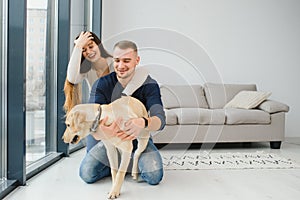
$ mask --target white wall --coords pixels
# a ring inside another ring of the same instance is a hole
[[[259,90],[272,91],[271,99],[283,102],[290,106],[290,111],[287,115],[286,126],[286,137],[300,137],[298,122],[300,115],[299,93],[300,79],[300,0],[167,0],[153,0],[149,1],[133,0],[103,0],[103,41],[107,49],[111,50],[114,43],[119,40],[124,39],[134,40],[140,48],[141,64],[149,66],[154,77],[161,83],[179,84],[186,83],[203,83],[208,81],[230,83],[256,83]]]

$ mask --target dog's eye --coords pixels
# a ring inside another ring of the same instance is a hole
[[[70,127],[70,124],[66,124],[67,127]]]

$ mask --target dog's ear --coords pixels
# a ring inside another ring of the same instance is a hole
[[[74,120],[75,124],[79,125],[80,124],[86,121],[86,113],[81,111],[76,111],[74,114]]]

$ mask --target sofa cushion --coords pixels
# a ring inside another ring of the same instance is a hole
[[[242,91],[235,95],[233,99],[228,102],[224,107],[225,108],[234,108],[251,109],[256,107],[261,103],[267,99],[271,94],[271,92],[255,91]]]
[[[208,107],[204,93],[203,87],[200,85],[162,85],[160,88],[161,92],[162,100],[164,108],[208,108]]]
[[[264,102],[260,104],[258,108],[267,112],[271,114],[271,113],[282,112],[288,112],[289,110],[289,106],[283,103],[278,102],[273,100],[268,100],[264,101]]]
[[[169,125],[174,125],[178,124],[177,117],[176,113],[172,110],[166,109],[164,109],[166,117],[166,124]]]
[[[217,109],[213,110],[201,108],[177,108],[172,110],[175,114],[176,112],[178,123],[182,125],[191,124],[203,124],[201,125],[208,124],[224,124],[225,122],[225,114],[224,109]]]
[[[233,84],[205,83],[204,88],[206,98],[209,108],[215,109],[219,108],[223,108],[227,102],[228,103],[236,94],[243,90],[250,91],[256,91],[256,85],[254,84]]]
[[[227,108],[225,109],[226,119],[226,124],[268,124],[271,122],[271,118],[269,113],[256,109],[247,110],[245,109],[231,108]]]

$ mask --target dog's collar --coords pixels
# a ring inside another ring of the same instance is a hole
[[[99,105],[98,110],[98,114],[93,122],[92,127],[90,129],[91,132],[96,132],[97,128],[98,128],[100,119],[101,118],[102,110],[101,105]]]

